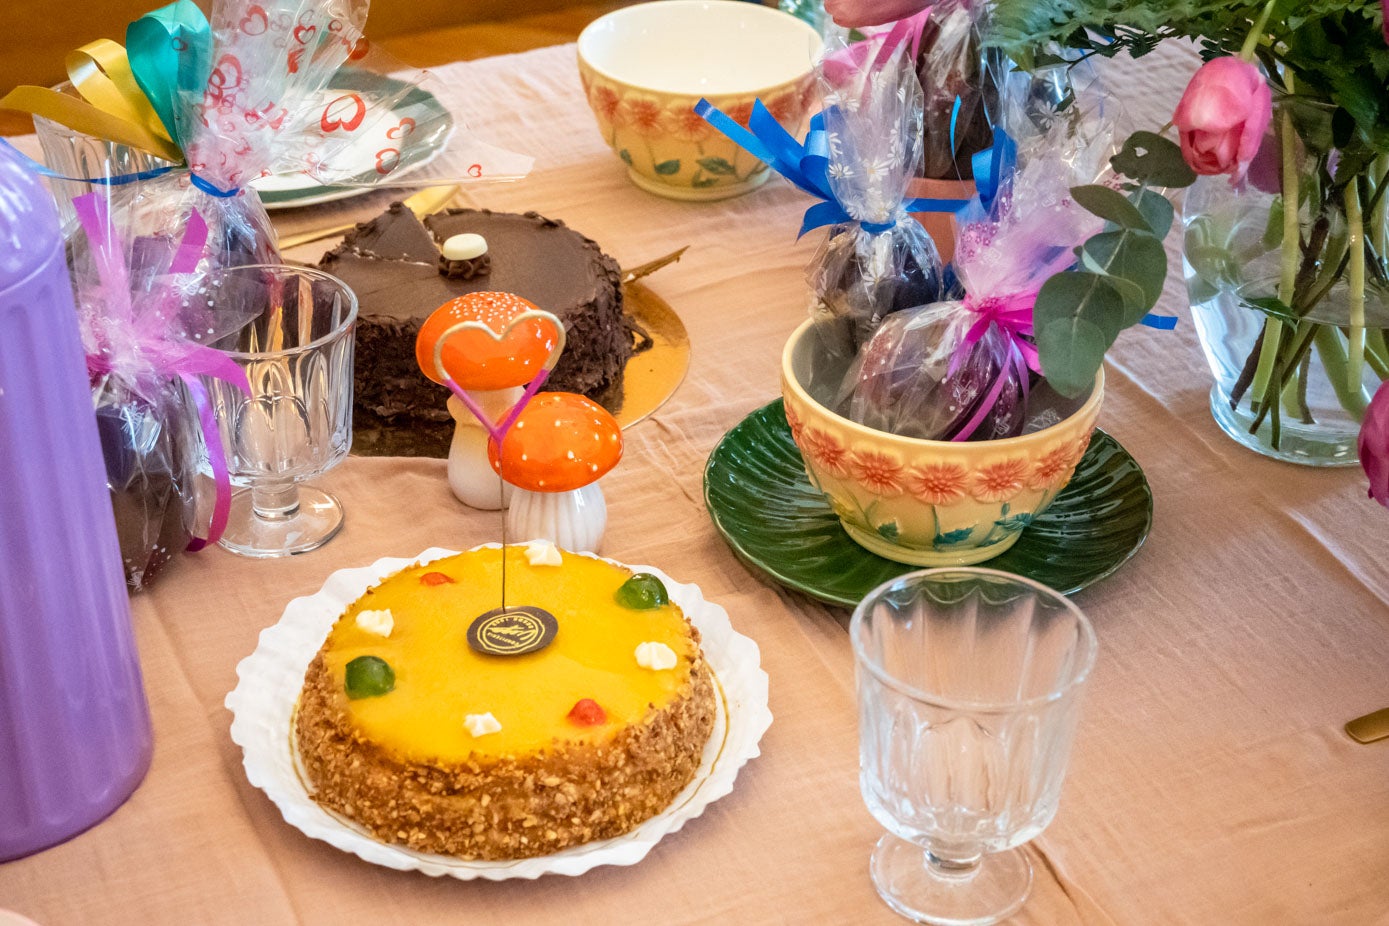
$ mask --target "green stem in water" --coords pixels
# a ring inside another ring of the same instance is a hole
[[[1307,375],[1310,369],[1310,355],[1303,348],[1310,340],[1316,326],[1303,320],[1299,325],[1291,345],[1294,349],[1287,360],[1287,366],[1282,371],[1279,382],[1282,387],[1281,398],[1281,409],[1290,417],[1305,424],[1313,423],[1306,401],[1306,389]],[[1278,411],[1279,403],[1275,402],[1274,412]]]
[[[1384,332],[1380,329],[1371,329],[1367,331],[1366,350],[1366,362],[1381,381],[1389,379],[1389,345],[1386,346]]]
[[[1353,180],[1345,186],[1344,198],[1349,234],[1348,242],[1349,256],[1348,272],[1350,323],[1346,387],[1349,392],[1358,395],[1363,372],[1365,345],[1365,256],[1364,231],[1358,182]]]
[[[1287,339],[1284,356],[1279,358],[1268,392],[1253,410],[1256,415],[1248,430],[1251,434],[1255,433],[1269,414],[1279,408],[1279,395],[1290,383],[1295,383],[1297,369],[1312,342],[1312,334],[1318,326],[1305,321],[1298,324],[1291,338]],[[1287,395],[1290,412],[1295,410],[1297,399],[1295,385]]]
[[[1362,420],[1370,397],[1362,391],[1358,378],[1352,385],[1348,373],[1348,358],[1345,344],[1342,340],[1340,329],[1332,325],[1317,325],[1314,339],[1316,348],[1326,374],[1342,408],[1357,421]]]
[[[1262,37],[1276,2],[1276,0],[1269,0],[1247,37],[1241,50],[1240,57],[1247,62],[1252,62],[1259,41]]]
[[[1371,191],[1369,206],[1370,215],[1367,221],[1373,253],[1382,261],[1389,249],[1389,228],[1386,228],[1386,212],[1385,185],[1389,180],[1389,157],[1380,154],[1372,164],[1370,173]]]
[[[1280,276],[1277,298],[1286,305],[1292,305],[1298,265],[1300,242],[1299,211],[1299,182],[1296,159],[1296,137],[1293,127],[1291,110],[1285,106],[1280,113],[1281,156],[1283,218]],[[1265,329],[1258,363],[1252,383],[1253,395],[1262,400],[1267,390],[1281,343],[1283,325],[1281,320],[1269,317],[1265,322]]]

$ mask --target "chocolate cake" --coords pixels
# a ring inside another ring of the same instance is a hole
[[[558,222],[532,212],[516,214],[469,209],[452,209],[420,219],[398,202],[380,216],[359,226],[321,260],[318,267],[342,279],[357,294],[360,305],[356,344],[355,408],[358,430],[426,423],[449,425],[444,391],[422,375],[415,362],[414,344],[421,324],[440,305],[466,293],[495,290],[514,293],[557,315],[565,325],[568,344],[545,388],[584,394],[609,407],[620,402],[621,373],[633,351],[633,323],[623,314],[620,268],[596,243]],[[440,248],[450,237],[467,233],[479,234],[488,242],[485,260],[444,261]]]

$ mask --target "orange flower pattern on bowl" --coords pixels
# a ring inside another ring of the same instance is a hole
[[[1098,375],[1092,393],[1072,413],[1054,425],[1023,436],[993,441],[957,442],[919,440],[876,431],[836,415],[810,397],[800,383],[814,338],[803,338],[813,324],[807,320],[791,337],[783,354],[782,384],[785,412],[792,436],[802,454],[809,479],[824,495],[852,539],[870,551],[899,562],[925,566],[964,565],[981,562],[1005,552],[1069,482],[1094,430],[1103,396],[1103,371]]]

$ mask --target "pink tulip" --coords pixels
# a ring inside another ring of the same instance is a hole
[[[1172,120],[1178,129],[1183,157],[1194,172],[1204,175],[1230,174],[1232,184],[1242,180],[1259,147],[1272,115],[1270,90],[1257,67],[1239,57],[1221,57],[1207,62],[1196,72],[1178,104]]]
[[[1386,44],[1389,44],[1389,0],[1381,0],[1382,25],[1383,35]]]
[[[1365,414],[1358,440],[1359,459],[1369,481],[1369,496],[1389,509],[1389,381],[1385,381],[1378,389],[1370,403]]]

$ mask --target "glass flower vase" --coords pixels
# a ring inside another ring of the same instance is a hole
[[[1330,145],[1330,111],[1314,103],[1282,101],[1276,108],[1272,126],[1246,180],[1234,185],[1227,176],[1202,177],[1188,190],[1184,204],[1184,274],[1198,336],[1215,380],[1210,396],[1213,416],[1223,431],[1242,445],[1275,459],[1317,466],[1355,465],[1358,430],[1368,401],[1389,372],[1385,333],[1389,325],[1389,236],[1384,189],[1389,163],[1347,163]],[[1284,205],[1297,202],[1291,214]]]

